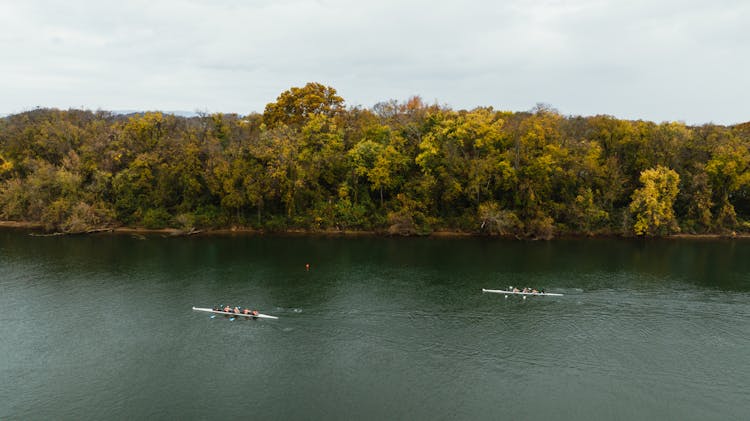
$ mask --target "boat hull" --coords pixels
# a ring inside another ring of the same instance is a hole
[[[224,315],[236,317],[256,318],[271,319],[278,319],[278,317],[264,314],[260,313],[254,315],[252,314],[246,314],[230,312],[218,311],[214,310],[210,308],[199,308],[193,306],[192,310]]]
[[[516,292],[512,291],[502,290],[482,289],[482,292],[510,295],[536,296],[563,296],[563,294],[553,293],[546,293],[536,292],[538,293],[530,292]]]

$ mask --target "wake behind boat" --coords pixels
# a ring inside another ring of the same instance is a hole
[[[225,315],[229,316],[236,317],[240,316],[250,318],[278,319],[278,317],[270,315],[263,314],[256,311],[244,312],[225,311],[217,310],[210,308],[201,308],[193,306],[191,310]]]
[[[555,293],[540,292],[522,291],[506,290],[502,290],[484,289],[483,287],[482,292],[502,294],[509,295],[535,296],[563,296],[563,294]]]

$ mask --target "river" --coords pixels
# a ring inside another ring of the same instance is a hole
[[[252,418],[287,420],[349,419],[462,420],[530,419],[535,420],[747,420],[750,404],[750,241],[647,240],[597,239],[524,242],[479,238],[357,238],[234,236],[181,237],[111,235],[32,237],[23,231],[5,229],[0,234],[0,419],[217,419]],[[243,305],[280,317],[276,320],[232,320],[192,311],[191,306],[208,307],[219,304]],[[483,293],[481,288],[504,288],[510,285],[538,287],[564,296],[522,298]]]

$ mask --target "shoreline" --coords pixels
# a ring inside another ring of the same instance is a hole
[[[481,238],[508,239],[520,241],[541,241],[538,239],[532,239],[518,238],[512,235],[492,235],[458,231],[454,230],[439,230],[423,235],[408,235],[390,234],[386,231],[330,230],[313,231],[300,229],[293,229],[269,232],[248,227],[237,227],[187,231],[175,228],[152,229],[135,227],[95,228],[86,232],[71,233],[51,232],[38,234],[43,236],[110,234],[155,235],[174,237],[201,236],[229,236],[234,235],[283,236],[338,237],[398,237],[407,238],[414,237],[437,238]],[[594,234],[563,234],[550,239],[597,239],[608,238],[653,240],[657,239],[702,240],[750,239],[750,233],[733,233],[727,234],[688,234],[682,233],[659,237],[644,237],[626,236],[614,233]],[[24,221],[0,221],[0,229],[11,229],[35,231],[43,231],[44,225],[40,223]]]

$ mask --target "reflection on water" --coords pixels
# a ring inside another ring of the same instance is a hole
[[[673,419],[742,419],[750,410],[746,380],[750,375],[750,243],[740,241],[667,241],[587,240],[540,242],[515,242],[486,239],[428,239],[265,237],[139,238],[111,235],[33,238],[16,231],[0,231],[0,354],[8,356],[0,360],[0,418],[204,418],[246,414],[273,419]],[[231,321],[190,311],[191,306],[209,306],[220,303],[250,306],[280,317],[279,321]],[[538,287],[566,295],[524,299],[480,292],[482,288],[503,288],[509,285]]]

